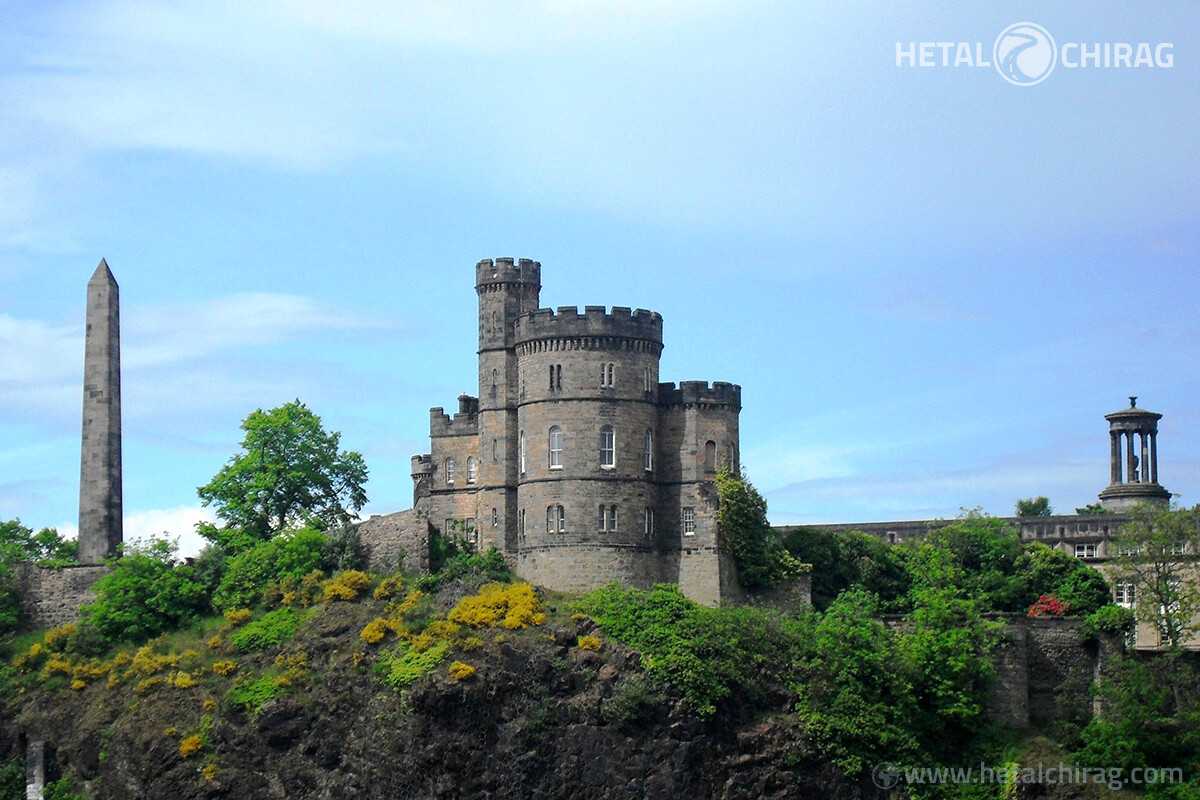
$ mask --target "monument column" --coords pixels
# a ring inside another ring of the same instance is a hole
[[[87,286],[79,519],[79,559],[81,564],[103,564],[108,557],[115,556],[123,538],[119,314],[118,286],[106,262],[102,259]]]
[[[1116,484],[1122,482],[1122,472],[1120,450],[1120,434],[1115,431],[1110,431],[1110,484]]]

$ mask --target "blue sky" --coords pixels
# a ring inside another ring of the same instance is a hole
[[[943,3],[657,2],[154,2],[0,3],[0,516],[73,532],[77,509],[84,286],[102,256],[122,286],[126,537],[166,531],[185,538],[201,512],[195,493],[237,449],[242,417],[299,396],[368,461],[370,514],[410,506],[409,456],[427,450],[428,409],[476,390],[473,266],[481,257],[531,257],[543,263],[542,305],[621,305],[653,309],[665,316],[664,380],[727,380],[743,385],[742,460],[778,523],[953,517],[962,506],[1008,515],[1017,498],[1045,493],[1060,512],[1093,501],[1108,477],[1105,415],[1139,394],[1139,405],[1160,412],[1160,481],[1187,505],[1200,501],[1200,383],[1197,267],[1200,261],[1200,7],[1188,2]],[[977,42],[989,63],[997,34],[1015,22],[1035,22],[1063,43],[1170,43],[1172,67],[1056,68],[1037,86],[1013,86],[989,66],[897,67],[896,43]]]

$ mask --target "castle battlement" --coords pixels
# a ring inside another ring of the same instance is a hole
[[[481,259],[476,266],[476,286],[478,291],[496,290],[505,284],[530,284],[540,289],[540,262],[522,258],[514,262],[513,258]]]
[[[439,437],[477,435],[478,431],[478,415],[474,413],[457,413],[451,418],[441,406],[430,409],[430,437]]]
[[[662,345],[662,318],[658,313],[642,309],[633,310],[628,307],[613,307],[610,313],[605,306],[586,306],[582,314],[573,306],[564,306],[557,309],[539,309],[519,318],[516,327],[516,339],[518,343],[542,339],[586,337],[613,337],[646,340]]]
[[[658,395],[660,406],[686,405],[727,406],[741,410],[741,387],[735,384],[717,381],[710,384],[705,381],[683,381],[676,389],[676,384],[672,382],[658,384]]]

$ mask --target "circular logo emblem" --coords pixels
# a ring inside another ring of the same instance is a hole
[[[1057,54],[1056,44],[1048,31],[1035,23],[1023,22],[1011,25],[999,34],[993,47],[993,63],[1000,74],[1010,83],[1021,86],[1031,86],[1039,83],[1049,76],[1055,65]]]
[[[888,762],[883,762],[875,766],[872,771],[872,779],[875,785],[880,789],[889,790],[893,788],[898,784],[900,776],[900,770],[895,764]]]

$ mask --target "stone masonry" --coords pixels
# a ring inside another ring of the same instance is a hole
[[[740,387],[729,383],[659,383],[663,319],[655,312],[619,307],[539,309],[541,265],[531,260],[480,260],[475,269],[479,313],[478,396],[462,394],[453,418],[438,407],[430,411],[431,453],[413,456],[414,512],[388,535],[417,541],[428,527],[459,533],[480,548],[496,546],[526,580],[558,591],[583,592],[614,581],[645,589],[658,582],[673,582],[696,601],[714,605],[738,594],[733,562],[717,536],[715,475],[719,464],[738,469]],[[375,530],[393,523],[368,519],[360,529],[374,539],[380,568],[392,553]]]
[[[123,537],[120,348],[118,286],[106,262],[102,259],[88,284],[87,291],[79,514],[79,560],[84,565],[98,565],[116,554]]]

